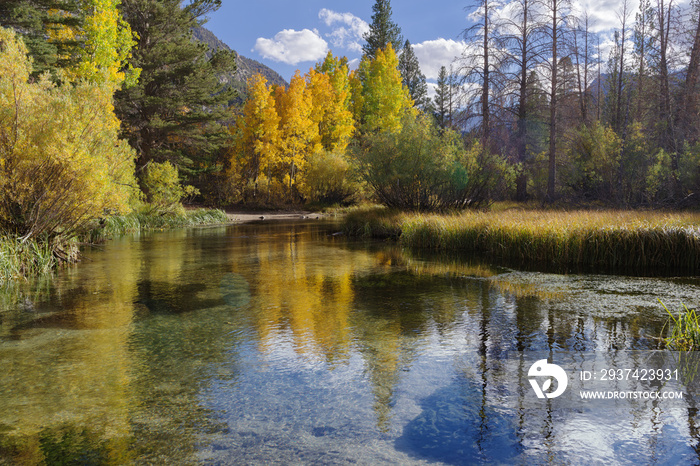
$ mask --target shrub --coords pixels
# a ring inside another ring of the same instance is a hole
[[[112,107],[112,85],[85,82],[53,84],[46,75],[35,82],[29,82],[31,66],[24,44],[9,30],[0,28],[0,230],[25,242],[38,239],[45,240],[59,248],[85,228],[91,220],[108,212],[126,213],[129,209],[129,200],[134,188],[134,152],[127,143],[118,138],[119,124]]]
[[[181,209],[180,201],[185,197],[193,196],[199,193],[197,189],[191,186],[181,186],[178,171],[171,163],[166,161],[162,163],[150,163],[146,166],[142,180],[143,189],[147,200],[154,209],[161,211],[175,211]]]
[[[353,156],[359,177],[372,189],[380,202],[389,207],[417,210],[441,210],[451,208],[476,207],[488,200],[490,187],[504,174],[504,165],[477,144],[466,150],[459,135],[452,131],[439,131],[431,118],[424,116],[414,117],[406,116],[399,132],[379,132],[364,135],[353,150]]]
[[[319,151],[311,156],[307,162],[300,190],[307,201],[327,203],[346,203],[360,189],[359,185],[351,180],[351,165],[344,155],[336,152]]]

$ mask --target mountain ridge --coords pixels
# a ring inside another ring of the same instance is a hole
[[[212,52],[222,49],[229,51],[233,51],[236,55],[236,63],[237,67],[235,73],[226,73],[219,76],[220,82],[228,85],[237,90],[238,95],[233,103],[240,105],[244,103],[247,95],[247,91],[246,87],[248,78],[256,74],[260,74],[264,76],[270,85],[283,86],[288,86],[287,81],[278,73],[267,66],[255,60],[246,57],[230,47],[216,36],[213,32],[203,27],[192,28],[193,38],[198,41],[207,45]]]

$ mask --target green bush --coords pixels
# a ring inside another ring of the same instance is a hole
[[[576,195],[588,200],[603,200],[608,201],[616,198],[618,192],[621,140],[611,128],[596,122],[589,127],[585,125],[572,131],[569,135],[569,139],[566,148],[567,163],[563,164],[561,176],[565,185]]]
[[[195,188],[191,186],[182,186],[180,182],[178,170],[168,161],[161,163],[150,163],[146,166],[142,179],[142,185],[148,203],[156,210],[162,211],[179,212],[182,208],[180,202],[183,198],[196,195],[200,192]]]
[[[334,152],[320,151],[310,157],[305,168],[301,191],[307,201],[313,202],[346,204],[360,189],[359,184],[351,180],[351,165],[344,155]]]
[[[494,156],[485,151],[477,144],[466,150],[459,134],[452,131],[440,131],[430,117],[420,116],[416,118],[409,116],[404,119],[402,128],[397,132],[382,132],[365,134],[353,149],[352,154],[359,177],[372,189],[378,200],[387,207],[426,211],[454,208],[477,207],[488,200],[491,188],[505,175],[505,166]]]

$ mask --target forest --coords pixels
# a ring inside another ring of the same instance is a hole
[[[403,37],[388,0],[376,0],[359,67],[351,69],[347,58],[329,54],[306,72],[297,71],[287,86],[269,84],[261,74],[249,77],[243,102],[234,87],[218,78],[235,72],[236,53],[226,49],[213,50],[192,36],[221,5],[220,0],[7,0],[0,5],[0,219],[4,248],[45,247],[46,254],[64,261],[73,260],[75,240],[91,240],[106,225],[146,225],[152,219],[187,217],[182,201],[220,208],[273,208],[343,206],[369,202],[411,211],[447,211],[487,207],[495,201],[512,201],[540,206],[686,209],[700,206],[700,111],[698,93],[700,66],[700,3],[681,4],[666,0],[642,0],[636,9],[623,0],[617,12],[618,25],[612,46],[605,47],[587,12],[564,0],[514,0],[504,4],[486,0],[464,5],[471,21],[463,32],[464,52],[453,63],[445,63],[431,94],[410,41]],[[222,211],[201,221],[224,220]]]

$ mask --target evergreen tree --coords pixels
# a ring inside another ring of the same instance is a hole
[[[395,51],[401,50],[403,40],[400,27],[395,23],[391,19],[392,12],[390,0],[377,0],[373,8],[373,14],[369,32],[363,37],[367,43],[363,47],[363,54],[370,59],[374,59],[378,50],[384,49],[390,43]]]
[[[138,152],[137,167],[142,168],[152,161],[159,162],[170,161],[182,172],[189,174],[199,173],[210,170],[229,134],[219,123],[226,119],[228,102],[233,98],[233,91],[224,91],[217,77],[222,71],[232,72],[235,66],[234,52],[220,50],[207,58],[207,45],[193,40],[191,29],[204,23],[202,17],[220,6],[220,0],[195,0],[182,7],[180,0],[124,0],[123,15],[139,38],[139,44],[133,54],[132,65],[142,69],[139,84],[116,94],[116,111],[122,122],[122,131]]]
[[[398,68],[401,73],[403,85],[408,89],[409,95],[414,102],[414,106],[421,109],[425,109],[429,104],[427,84],[425,75],[421,72],[419,62],[414,52],[409,40],[406,40],[403,50],[400,55]]]
[[[447,73],[446,67],[442,66],[439,73],[437,83],[436,94],[434,98],[435,115],[438,126],[444,129],[450,127],[452,122],[452,105],[453,95],[451,81]]]

